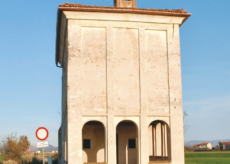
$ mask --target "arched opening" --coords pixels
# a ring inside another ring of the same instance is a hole
[[[116,128],[116,150],[117,164],[137,164],[138,158],[138,129],[136,125],[136,124],[131,121],[127,121],[127,120],[119,123]]]
[[[151,163],[153,161],[171,161],[171,149],[170,130],[168,124],[162,121],[156,120],[158,121],[153,121],[149,126],[148,130],[149,142],[149,163]]]
[[[104,126],[101,122],[97,121],[89,121],[83,126],[82,131],[82,148],[83,152],[82,155],[83,159],[83,163],[96,163],[105,162],[105,130]]]

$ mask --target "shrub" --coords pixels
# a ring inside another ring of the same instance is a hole
[[[2,139],[0,147],[1,147],[0,151],[6,158],[6,160],[13,160],[18,162],[18,163],[22,162],[22,155],[24,155],[26,150],[29,148],[30,144],[30,143],[27,136],[20,136],[18,139],[16,132],[14,135],[13,133]]]

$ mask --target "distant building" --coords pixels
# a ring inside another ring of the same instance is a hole
[[[205,148],[209,149],[212,149],[212,144],[210,143],[201,143],[200,146],[202,149],[207,149]]]
[[[197,144],[193,146],[195,149],[199,149],[201,147],[199,146],[201,145]]]
[[[210,143],[200,143],[202,144],[197,144],[193,146],[195,149],[210,149],[211,151],[212,147],[212,144]]]
[[[42,151],[39,150],[35,151],[35,153],[42,153],[40,152]]]
[[[220,149],[222,150],[226,149],[230,149],[230,142],[229,141],[227,142],[219,142]]]
[[[44,151],[44,153],[57,153],[59,152],[55,150],[52,150],[48,151]]]
[[[29,154],[34,152],[30,150],[27,150],[26,153]]]

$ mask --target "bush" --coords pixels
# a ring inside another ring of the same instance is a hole
[[[1,147],[1,152],[6,158],[6,160],[13,160],[19,162],[17,163],[21,163],[22,161],[22,157],[25,153],[25,151],[29,148],[30,144],[30,143],[27,136],[20,136],[18,139],[16,132],[14,135],[13,133],[2,139],[0,147]]]

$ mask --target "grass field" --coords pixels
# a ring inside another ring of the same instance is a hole
[[[227,152],[189,152],[185,153],[185,164],[230,164],[230,153],[229,151]]]

